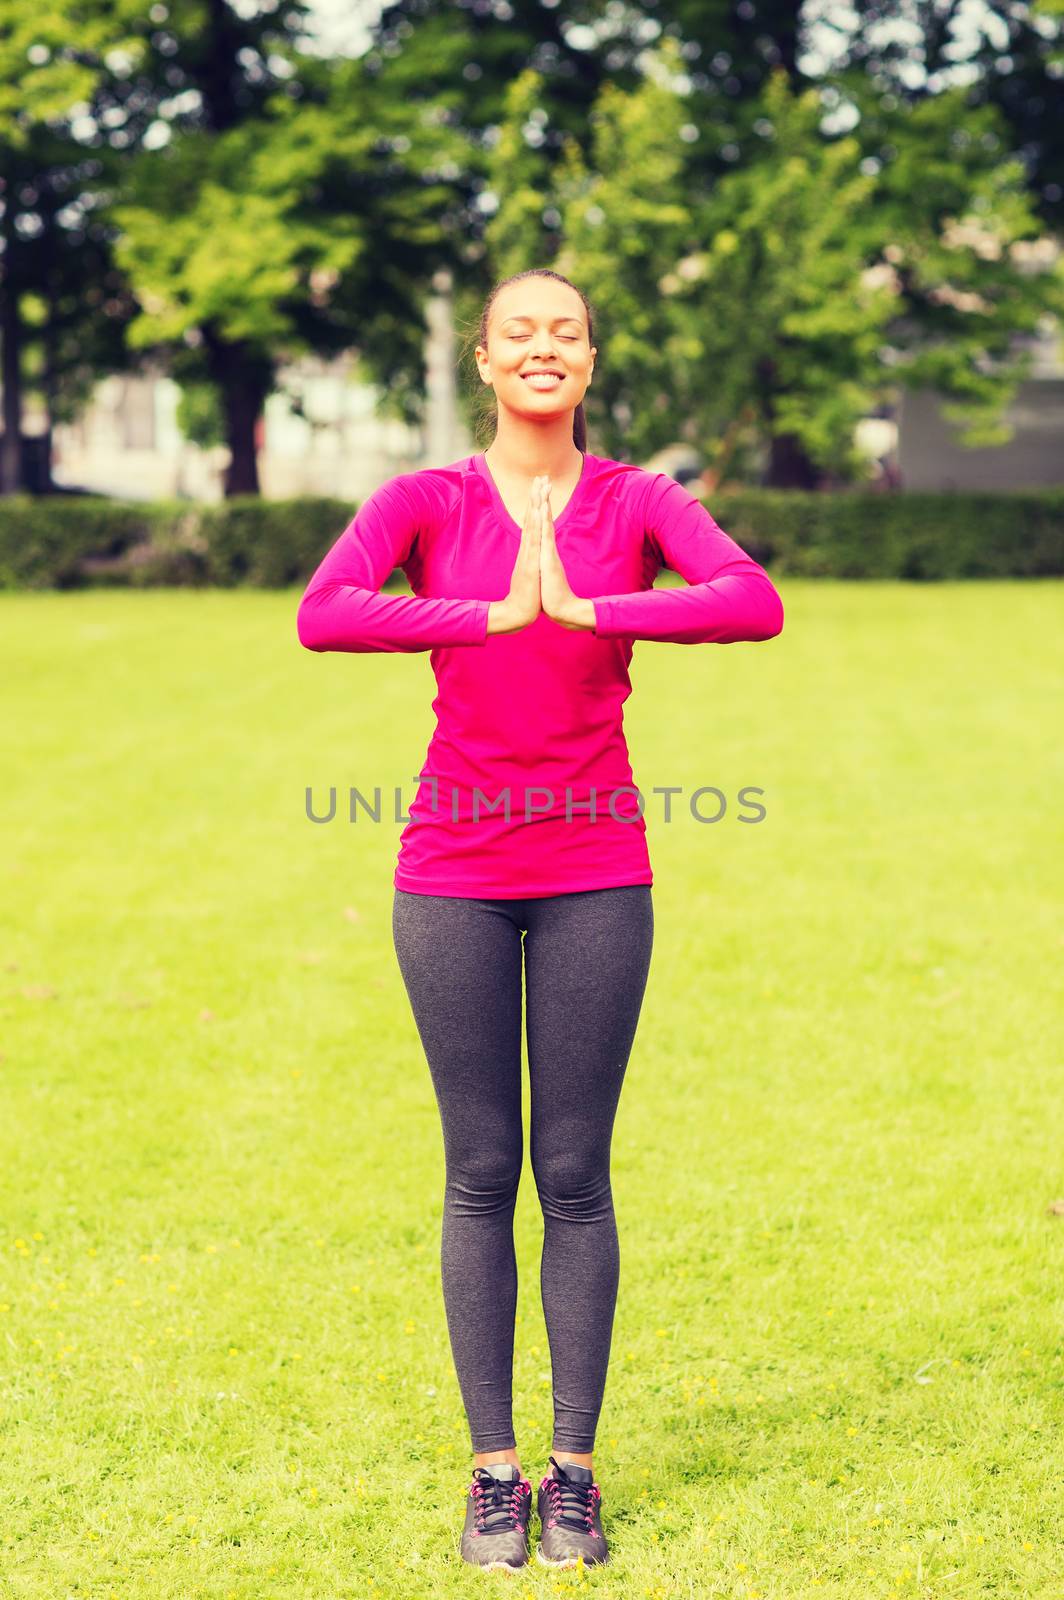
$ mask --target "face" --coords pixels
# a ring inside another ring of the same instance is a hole
[[[523,415],[541,417],[571,413],[584,397],[593,370],[596,348],[589,345],[587,314],[579,294],[569,286],[550,279],[533,277],[505,286],[496,297],[490,313],[486,347],[478,344],[475,354],[482,380],[494,388],[498,404]],[[558,375],[538,380],[527,375],[539,372]]]

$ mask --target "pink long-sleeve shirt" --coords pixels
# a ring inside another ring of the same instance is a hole
[[[636,639],[688,644],[765,640],[781,633],[783,604],[771,580],[685,488],[667,475],[585,452],[581,480],[555,521],[557,550],[573,593],[593,600],[595,628],[566,629],[542,613],[520,632],[487,635],[488,605],[507,596],[522,530],[507,510],[481,452],[447,465],[398,475],[370,494],[314,573],[299,604],[296,629],[302,646],[315,651],[429,652],[438,692],[432,704],[437,720],[400,842],[393,885],[408,892],[484,898],[540,897],[574,891],[653,882],[644,818],[623,730],[622,706],[631,692],[629,668]],[[413,595],[381,594],[380,585],[397,566],[406,573]],[[664,565],[685,578],[687,586],[653,589],[654,577]]]

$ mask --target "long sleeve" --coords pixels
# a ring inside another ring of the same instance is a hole
[[[371,493],[321,562],[303,594],[297,613],[297,631],[300,644],[313,651],[422,651],[440,646],[483,645],[487,637],[488,600],[380,594],[380,587],[391,572],[408,560],[417,534],[419,519],[416,503],[400,479],[393,478]]]
[[[765,640],[781,633],[784,619],[782,600],[764,569],[721,529],[706,508],[682,485],[662,472],[654,475],[642,512],[646,534],[662,564],[684,577],[687,587],[651,589],[593,599],[596,637],[621,637],[687,644]]]

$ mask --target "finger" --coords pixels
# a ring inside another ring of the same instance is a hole
[[[531,497],[528,528],[522,539],[522,547],[525,551],[529,567],[538,569],[542,539],[542,506],[537,479],[531,491]]]
[[[532,482],[522,530],[523,539],[538,536],[540,518],[540,508],[537,479]]]
[[[538,573],[542,559],[541,555],[543,544],[543,482],[541,477],[536,477],[531,486],[527,518],[522,533],[522,539],[518,559],[527,563],[528,570]]]

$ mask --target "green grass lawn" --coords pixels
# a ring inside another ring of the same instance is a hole
[[[428,655],[313,655],[295,637],[296,592],[109,591],[0,595],[4,845],[0,954],[0,1352],[0,1596],[49,1600],[300,1600],[600,1591],[623,1600],[672,1597],[1054,1597],[1063,1594],[1064,1254],[1064,1139],[1060,583],[889,584],[781,582],[788,618],[778,640],[719,648],[636,643],[626,725],[656,873],[654,961],[615,1129],[613,1171],[621,1244],[620,1296],[596,1458],[613,1565],[586,1573],[479,1574],[456,1557],[471,1455],[438,1284],[443,1161],[436,1103],[390,941],[391,882],[400,824],[307,822],[304,788],[399,786],[408,805],[433,722]],[[527,1162],[516,1213],[521,1283],[514,1407],[523,1467],[536,1482],[550,1450],[550,1367],[537,1287],[541,1219]],[[719,786],[731,804],[717,825],[664,815],[653,785]],[[764,823],[734,820],[742,786],[763,788]]]

